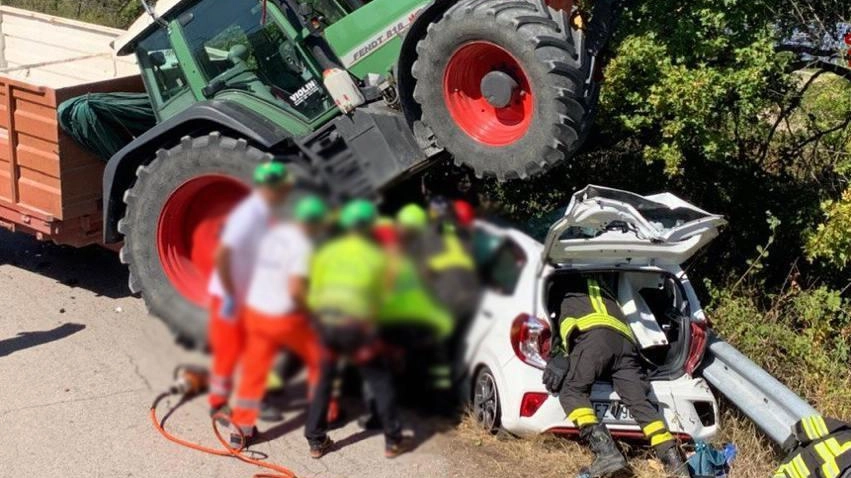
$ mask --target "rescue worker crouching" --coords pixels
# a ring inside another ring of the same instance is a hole
[[[242,359],[242,372],[232,417],[232,421],[249,443],[255,437],[256,425],[267,383],[267,378],[281,348],[298,356],[307,368],[308,398],[318,381],[321,347],[306,310],[307,280],[313,248],[312,241],[324,232],[327,209],[323,201],[315,196],[307,196],[299,201],[294,208],[294,222],[278,223],[267,232],[260,243],[255,268],[245,302],[243,319],[246,336],[245,348]],[[233,446],[239,446],[240,434],[233,434],[231,438]]]
[[[577,277],[562,300],[560,313],[553,328],[560,332],[554,335],[553,354],[544,372],[543,381],[548,391],[557,394],[568,419],[580,429],[580,436],[595,455],[595,459],[588,469],[590,477],[628,476],[629,470],[626,459],[619,450],[607,428],[599,422],[590,399],[592,385],[599,380],[611,380],[616,392],[638,422],[663,465],[667,476],[687,478],[689,474],[674,437],[668,430],[661,414],[649,398],[649,384],[642,370],[637,348],[632,332],[620,307],[600,274],[589,274],[581,278]]]
[[[406,451],[411,445],[403,437],[396,407],[396,399],[391,375],[379,346],[376,318],[386,290],[393,279],[388,272],[387,257],[371,240],[372,226],[378,215],[374,205],[366,200],[353,200],[344,206],[340,214],[340,224],[344,232],[342,236],[328,242],[317,252],[311,268],[308,303],[318,325],[322,341],[329,353],[323,355],[320,367],[320,378],[308,411],[305,432],[310,448],[310,457],[319,458],[329,451],[334,442],[327,436],[327,412],[335,378],[338,372],[337,362],[341,358],[347,359],[358,368],[363,379],[374,394],[376,409],[384,430],[385,440],[385,457],[392,458]]]
[[[224,410],[227,405],[232,388],[233,376],[244,347],[244,333],[242,320],[243,308],[260,241],[269,227],[274,209],[285,201],[292,187],[293,178],[284,164],[277,162],[268,162],[260,165],[254,171],[254,191],[237,205],[227,217],[215,256],[215,270],[208,289],[210,294],[209,340],[212,354],[209,401],[211,415]]]

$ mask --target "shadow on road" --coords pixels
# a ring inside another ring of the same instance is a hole
[[[7,264],[51,278],[70,287],[84,289],[109,298],[121,298],[131,295],[128,286],[128,269],[120,263],[117,253],[98,246],[92,246],[77,248],[39,241],[35,238],[26,234],[0,230],[0,265]]]
[[[6,356],[18,351],[51,342],[59,340],[74,334],[84,329],[85,325],[74,323],[65,323],[53,329],[42,331],[22,332],[12,338],[0,340],[0,357]]]

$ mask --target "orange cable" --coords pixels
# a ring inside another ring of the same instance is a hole
[[[240,436],[240,447],[231,447],[221,434],[217,423],[218,419],[224,419],[230,422],[230,417],[220,412],[212,416],[212,425],[215,436],[225,449],[215,449],[185,440],[170,433],[164,427],[157,417],[156,410],[157,406],[162,399],[172,394],[165,392],[156,398],[150,408],[150,416],[156,430],[167,439],[188,448],[219,456],[231,456],[244,462],[276,472],[277,473],[260,473],[253,475],[253,478],[298,478],[294,472],[283,466],[251,458],[244,453],[246,439],[244,434],[239,427],[235,427]]]

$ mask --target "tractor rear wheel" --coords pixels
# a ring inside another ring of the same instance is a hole
[[[587,83],[593,63],[585,45],[585,32],[570,25],[569,16],[545,6],[544,2],[509,0],[462,0],[447,11],[439,21],[430,25],[427,33],[417,46],[417,58],[411,71],[416,81],[413,96],[422,109],[422,136],[431,139],[454,156],[456,163],[471,167],[478,176],[494,176],[502,180],[527,177],[571,156],[580,146],[591,123],[591,113],[596,103],[598,88]]]
[[[164,321],[182,343],[201,348],[207,343],[207,287],[212,270],[217,238],[226,216],[233,206],[249,192],[251,174],[255,166],[272,156],[248,145],[245,140],[222,137],[218,132],[198,137],[184,137],[178,145],[166,150],[160,150],[151,162],[138,167],[135,185],[125,192],[126,214],[117,227],[125,237],[120,259],[129,266],[131,291],[141,294],[150,312]]]

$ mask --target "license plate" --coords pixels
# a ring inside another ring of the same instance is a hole
[[[600,422],[607,422],[609,423],[616,422],[620,423],[627,422],[631,423],[635,421],[628,408],[622,403],[618,401],[605,401],[603,402],[593,402],[593,406],[597,417]]]

